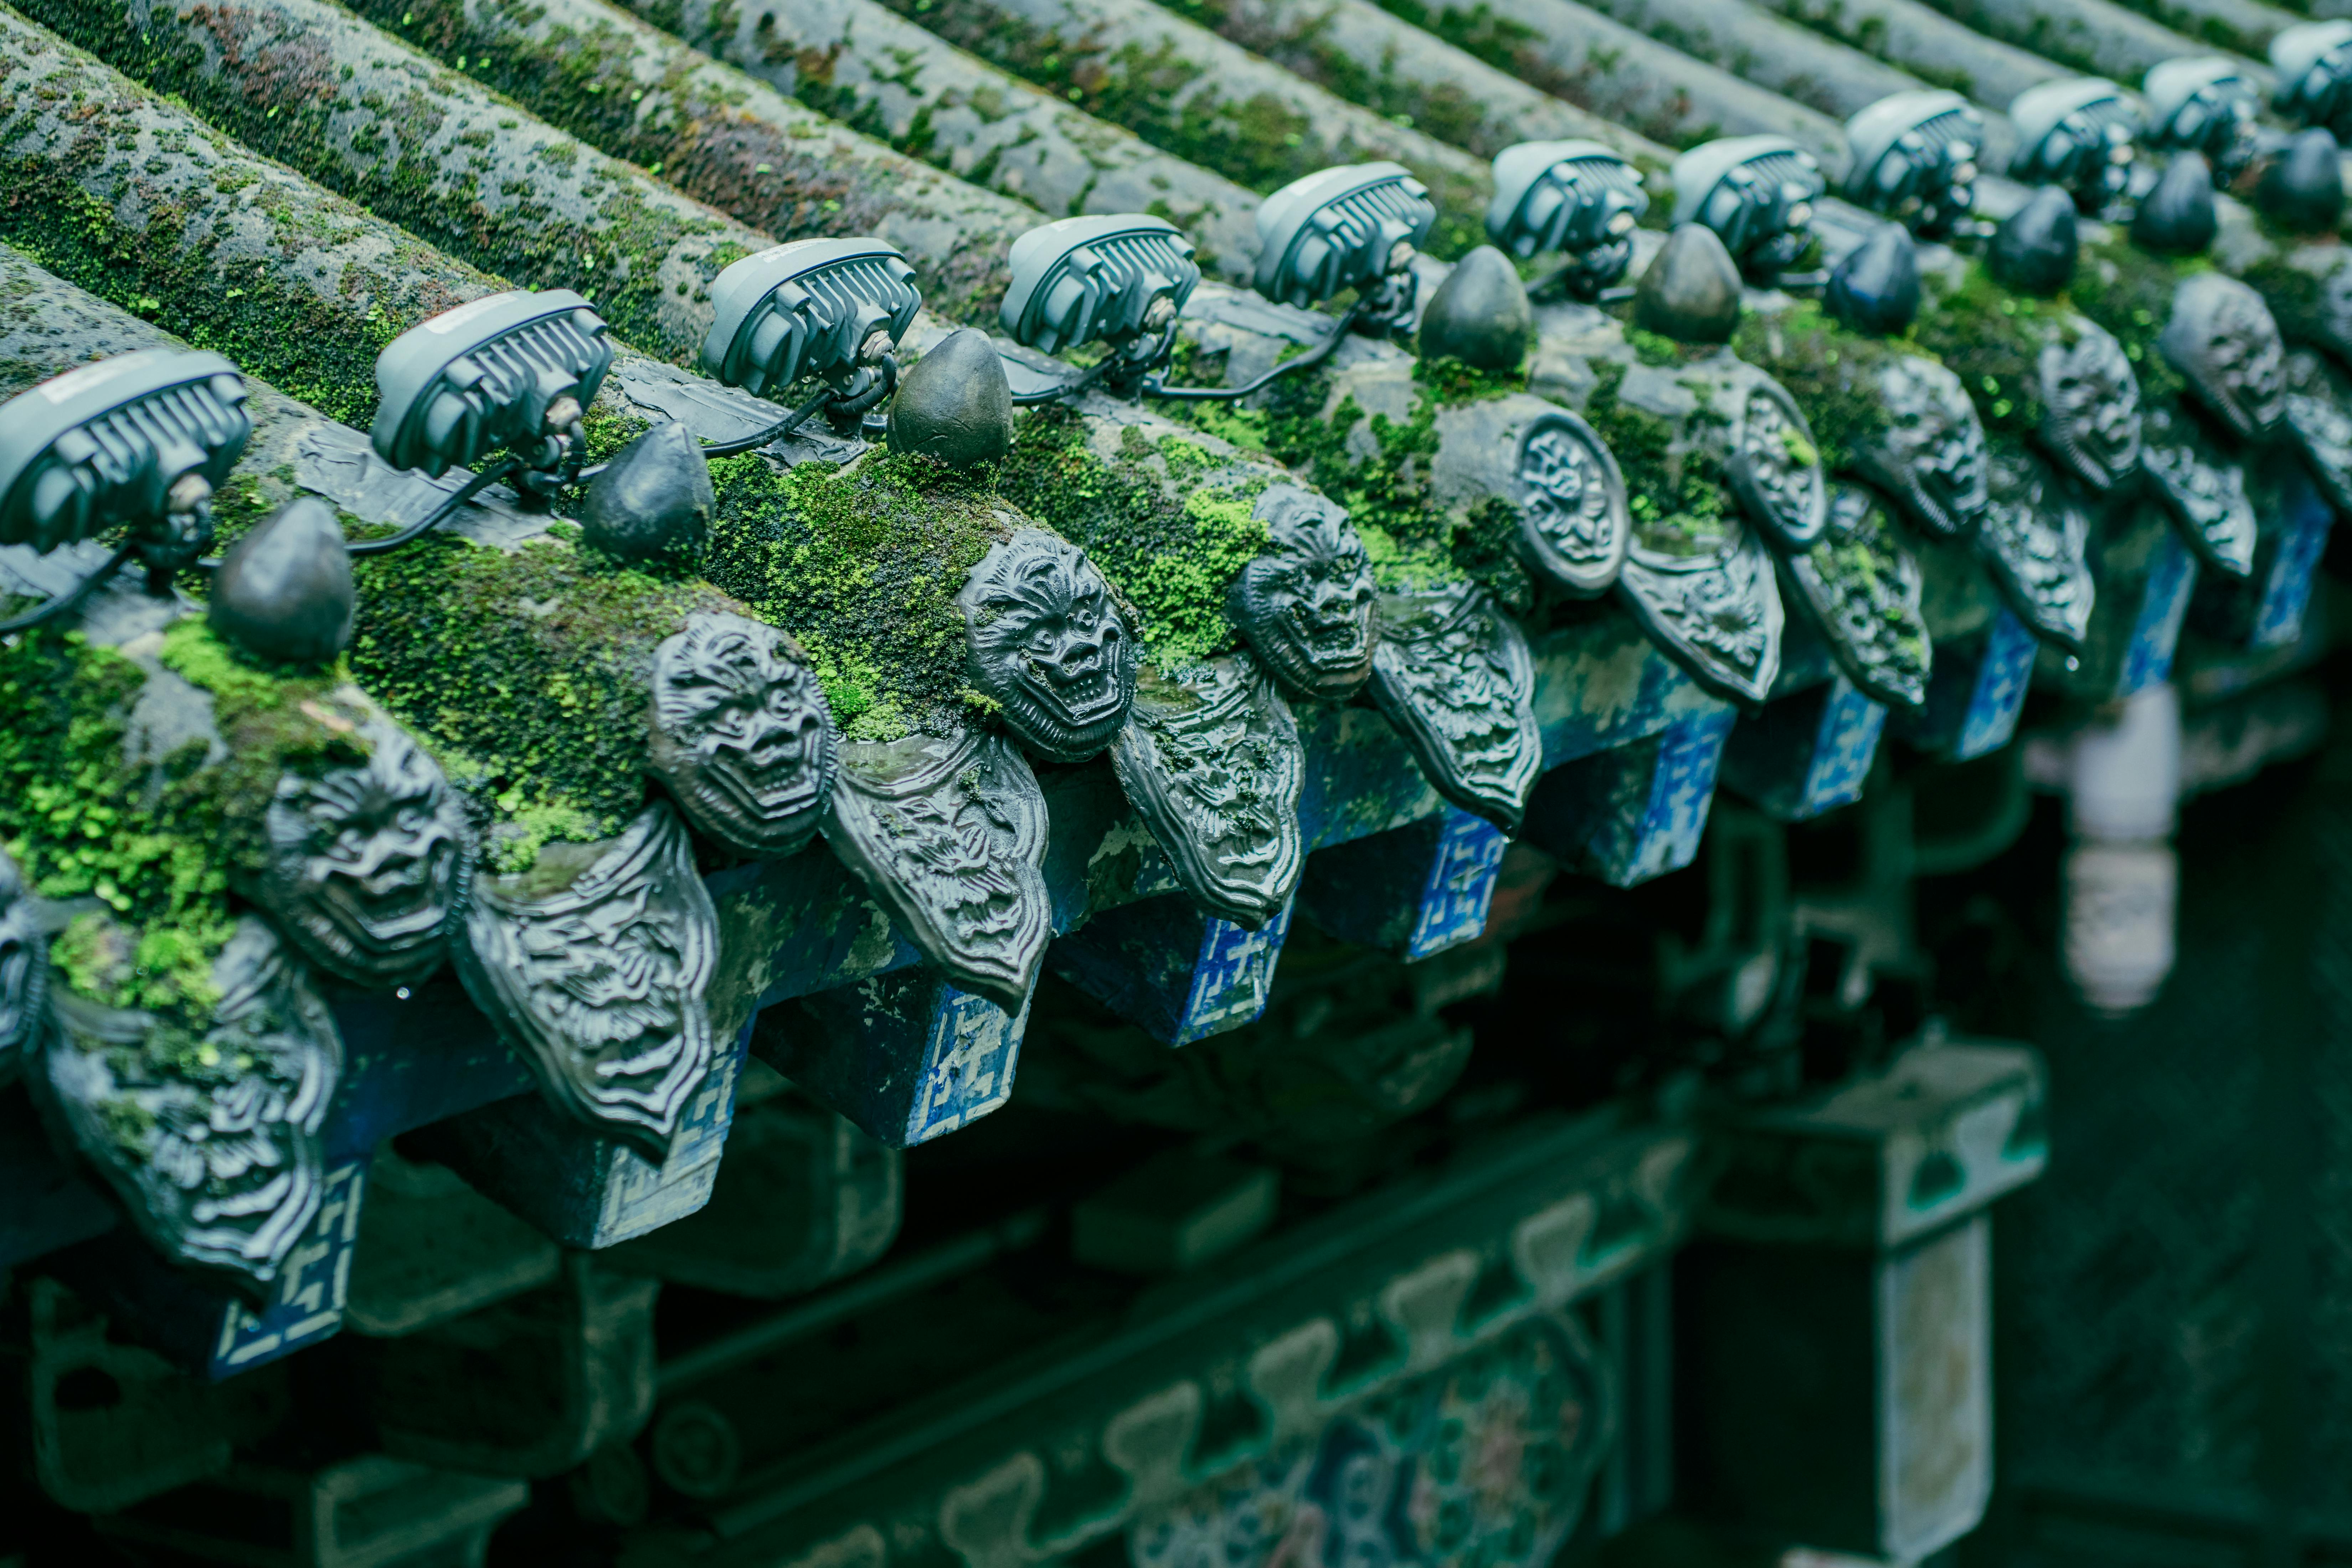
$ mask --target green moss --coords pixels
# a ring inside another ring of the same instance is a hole
[[[609,21],[581,28],[557,25],[534,37],[542,18],[530,6],[466,5],[459,0],[355,0],[354,11],[442,60],[465,59],[467,75],[529,107],[545,121],[606,153],[663,174],[671,184],[780,240],[874,233],[902,203],[886,173],[811,156],[793,127],[764,124],[743,114],[733,97],[696,79],[705,58],[679,49],[658,78],[642,81],[635,31]],[[1000,298],[1007,278],[1004,246],[1012,237],[974,235],[943,259],[913,257],[928,305],[953,320],[973,319]],[[801,54],[796,94],[810,110],[885,142],[894,141],[879,102],[835,88],[829,61],[813,53]],[[927,121],[919,116],[898,149],[918,158],[929,153]],[[702,41],[722,55],[734,34],[716,17]],[[722,243],[708,259],[709,276],[744,252]]]
[[[1276,384],[1267,405],[1267,450],[1344,507],[1364,544],[1376,581],[1388,591],[1412,591],[1465,580],[1477,582],[1515,610],[1530,606],[1533,590],[1509,543],[1517,521],[1499,497],[1465,507],[1442,507],[1430,486],[1431,465],[1441,445],[1435,421],[1442,409],[1486,400],[1523,389],[1518,374],[1482,372],[1451,358],[1416,363],[1414,394],[1408,416],[1401,422],[1382,414],[1370,415],[1349,395],[1325,416],[1330,378],[1317,374]]]
[[[1829,317],[1810,300],[1772,315],[1748,312],[1733,340],[1733,351],[1742,359],[1768,371],[1788,390],[1804,414],[1820,447],[1819,460],[1832,473],[1850,469],[1855,448],[1885,430],[1885,410],[1874,390],[1878,372],[1892,360],[1912,351],[1906,344],[1857,332]]]
[[[55,958],[76,993],[108,1006],[145,1008],[189,1028],[202,1026],[215,1000],[209,966],[235,928],[229,889],[233,875],[258,864],[260,815],[284,770],[332,766],[361,756],[335,693],[341,672],[269,668],[241,658],[192,616],[169,627],[160,657],[166,668],[210,693],[225,756],[208,764],[204,742],[134,767],[125,760],[131,713],[149,679],[140,665],[117,651],[89,646],[79,631],[26,634],[0,650],[0,840],[41,897],[89,904],[57,942]]]
[[[679,334],[662,305],[662,267],[685,240],[730,227],[651,199],[658,186],[616,178],[611,170],[572,172],[577,145],[557,142],[531,166],[501,167],[462,139],[450,138],[433,152],[435,132],[463,101],[414,84],[386,91],[374,72],[348,82],[328,67],[329,53],[241,35],[268,23],[236,13],[157,19],[142,32],[120,0],[27,0],[31,15],[157,91],[177,97],[247,144],[457,257],[530,287],[572,287],[591,298],[621,337],[683,363],[694,363],[700,339]],[[336,216],[286,205],[275,218],[289,245],[325,240]],[[541,183],[551,178],[577,186],[592,210],[575,218],[539,196]],[[717,274],[709,256],[694,261],[703,285]],[[397,139],[364,133],[385,123],[401,129]],[[387,322],[380,342],[389,342],[399,327]],[[373,392],[371,374],[354,378]]]
[[[1149,48],[1131,43],[1109,48],[1085,37],[1070,38],[1026,24],[983,0],[884,0],[891,8],[927,30],[1188,162],[1211,169],[1262,194],[1333,164],[1360,162],[1369,155],[1350,139],[1269,96],[1237,97],[1225,91],[1168,38]],[[1454,258],[1486,241],[1480,216],[1492,195],[1489,181],[1457,176],[1449,167],[1409,165],[1429,188],[1442,216],[1425,248],[1441,258]]]
[[[654,648],[696,611],[739,608],[706,583],[636,570],[551,540],[534,541],[509,553],[438,533],[400,552],[355,562],[360,608],[348,658],[353,674],[437,755],[453,781],[491,809],[497,823],[485,851],[494,871],[525,870],[550,841],[589,842],[616,834],[643,805],[649,674]]]
[[[2210,269],[2210,263],[2202,257],[2175,259],[2154,256],[2119,237],[2102,244],[2085,245],[2068,292],[2073,306],[2118,340],[2132,363],[2144,399],[2177,397],[2187,386],[2180,375],[2163,359],[2157,342],[2169,318],[2175,290],[2182,278]]]
[[[1708,443],[1682,440],[1672,421],[1625,402],[1620,395],[1626,368],[1621,362],[1595,362],[1598,383],[1587,401],[1583,414],[1614,455],[1625,482],[1633,527],[1646,548],[1675,555],[1709,553],[1719,547],[1730,505],[1722,465]]]
[[[1132,426],[1124,430],[1120,448],[1108,458],[1090,448],[1086,422],[1071,410],[1051,405],[1031,412],[1017,427],[1015,447],[999,476],[1004,495],[1080,546],[1130,602],[1148,656],[1166,667],[1231,650],[1240,639],[1224,614],[1225,593],[1244,565],[1268,548],[1266,530],[1250,515],[1269,477],[1262,467],[1223,460],[1196,443],[1169,434],[1155,441]]]
[[[2022,439],[2039,426],[2043,412],[2036,389],[2038,355],[2051,331],[2062,330],[2067,312],[2063,300],[2045,300],[2011,291],[1993,281],[1979,261],[1969,261],[1960,288],[1936,300],[1920,316],[1913,330],[1914,340],[1961,377],[1990,438]]]
[[[1018,522],[998,498],[992,471],[956,474],[928,458],[875,452],[844,469],[813,462],[782,471],[753,453],[711,465],[721,505],[706,568],[712,581],[769,621],[794,632],[809,652],[843,732],[855,740],[889,740],[919,729],[935,732],[989,714],[992,707],[964,681],[964,622],[953,601],[971,568]]]

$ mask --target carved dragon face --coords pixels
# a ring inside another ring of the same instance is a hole
[[[1027,748],[1050,760],[1073,763],[1096,755],[1126,720],[1136,681],[1136,643],[1104,578],[1081,551],[1044,530],[1025,527],[994,546],[971,571],[957,600],[966,620],[968,670],[976,687],[1003,704],[1005,723]]]
[[[650,763],[698,828],[743,854],[775,855],[796,849],[814,830],[834,775],[838,744],[822,689],[798,649],[782,631],[731,614],[703,613],[690,616],[684,630],[665,640],[655,653]]]
[[[2045,412],[2040,435],[2050,453],[2095,490],[2105,492],[2128,476],[2137,466],[2142,435],[2138,388],[2127,356],[2115,338],[2102,331],[2089,328],[2070,343],[2052,342],[2042,348],[2037,369]]]
[[[1303,696],[1338,698],[1352,694],[1370,676],[1373,633],[1374,585],[1364,549],[1339,507],[1295,486],[1275,485],[1262,494],[1253,514],[1268,525],[1270,552],[1247,563],[1229,594],[1229,609],[1271,672]]]
[[[457,893],[470,837],[460,804],[432,759],[398,726],[378,720],[361,731],[373,749],[367,763],[310,776],[290,773],[282,777],[263,820],[269,853],[257,894],[306,953],[328,970],[357,984],[379,984],[422,976],[439,963],[443,932]]]
[[[1920,526],[1936,534],[1956,534],[1972,526],[1987,503],[1986,440],[1980,421],[1958,376],[1937,363],[1906,353],[1890,362],[1877,380],[1882,404],[1889,418],[1886,427],[1858,452],[1859,465],[1869,479],[1881,485]]]

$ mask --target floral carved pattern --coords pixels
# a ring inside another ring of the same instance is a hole
[[[1017,1013],[1035,979],[1050,933],[1051,906],[1040,870],[1046,843],[1046,805],[1028,764],[1009,738],[962,731],[946,738],[916,735],[897,742],[847,744],[824,831],[839,856],[923,954],[960,985]]]
[[[1524,633],[1490,596],[1474,586],[1457,584],[1425,593],[1384,595],[1379,602],[1381,639],[1375,649],[1373,696],[1402,734],[1433,785],[1452,803],[1509,831],[1517,827],[1541,767],[1541,742],[1533,710],[1534,663]]]
[[[1304,851],[1297,808],[1304,775],[1304,754],[1289,709],[1248,656],[1239,653],[1166,671],[1145,671],[1127,726],[1112,747],[1111,761],[1125,793],[1170,858],[1188,893],[1210,913],[1255,931],[1285,907],[1303,868]]]

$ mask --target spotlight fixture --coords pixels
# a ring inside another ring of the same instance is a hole
[[[124,537],[107,561],[66,592],[0,625],[0,632],[20,631],[64,614],[135,555],[145,567],[150,592],[165,593],[174,574],[195,564],[214,534],[210,497],[227,479],[252,433],[245,384],[231,361],[215,353],[150,349],[105,359],[44,382],[0,405],[0,544],[26,545],[42,553],[122,529]]]
[[[1973,210],[1985,123],[1981,113],[1959,93],[1939,89],[1919,89],[1889,94],[1855,113],[1845,125],[1853,157],[1842,193],[1850,202],[1899,222],[1917,236],[1935,238],[1948,235]]]
[[[878,417],[877,411],[897,385],[895,350],[922,304],[913,268],[897,248],[877,238],[856,237],[792,241],[740,259],[722,271],[710,288],[715,317],[700,354],[703,371],[721,382],[763,396],[781,393],[805,377],[815,376],[824,384],[813,401],[844,434]],[[763,432],[756,441],[709,449],[719,456],[771,442],[809,416],[802,412],[788,426]]]
[[[1015,399],[1026,403],[1051,401],[1100,382],[1124,395],[1133,395],[1148,373],[1165,360],[1172,348],[1176,320],[1202,278],[1193,243],[1173,225],[1157,217],[1134,214],[1093,216],[1057,220],[1029,230],[1013,242],[1009,254],[1011,279],[1000,311],[1001,325],[1017,342],[1052,355],[1101,342],[1109,353],[1077,380]]]
[[[1545,253],[1561,253],[1566,265],[1531,288],[1531,295],[1558,289],[1591,303],[1619,285],[1633,260],[1634,231],[1649,203],[1639,170],[1606,145],[1590,141],[1522,142],[1506,149],[1493,159],[1495,195],[1486,216],[1486,231],[1497,247],[1522,260]]]
[[[1676,192],[1675,224],[1698,222],[1719,237],[1747,279],[1759,284],[1794,287],[1819,283],[1822,279],[1790,277],[1786,272],[1811,242],[1814,204],[1827,187],[1817,160],[1785,135],[1760,134],[1718,139],[1689,149],[1676,158],[1669,175]]]
[[[1296,181],[1265,198],[1255,218],[1262,246],[1254,284],[1265,298],[1310,310],[1348,289],[1360,296],[1349,317],[1350,327],[1368,332],[1384,332],[1411,317],[1418,286],[1412,264],[1439,216],[1424,186],[1398,163],[1384,162],[1326,169]]]
[[[2019,141],[2009,169],[2011,177],[2028,185],[2053,184],[2067,191],[2084,214],[2097,216],[2128,192],[2141,117],[2138,108],[2117,84],[2102,78],[2078,78],[2046,82],[2017,96],[2009,110]]]
[[[495,453],[504,453],[420,521],[393,535],[350,545],[352,556],[384,553],[422,537],[492,484],[503,479],[526,495],[550,496],[584,478],[584,416],[614,358],[606,323],[579,293],[560,289],[510,291],[487,296],[427,319],[397,338],[379,354],[375,372],[381,401],[371,436],[377,456],[397,469],[419,469],[436,479],[452,467],[474,467]]]
[[[2326,128],[2342,142],[2352,131],[2352,20],[2339,19],[2307,23],[2286,28],[2273,37],[2268,52],[2275,80],[2272,102],[2276,110],[2300,129]]]
[[[2257,84],[2223,56],[2179,57],[2152,67],[2142,82],[2149,114],[2148,141],[2153,147],[2171,151],[2195,151],[2206,156],[2219,179],[2226,182],[2252,161],[2259,148],[2257,118],[2262,97]]]

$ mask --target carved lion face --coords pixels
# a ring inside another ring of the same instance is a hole
[[[698,828],[738,852],[756,856],[791,853],[814,833],[835,772],[838,746],[823,690],[796,646],[780,630],[726,612],[689,616],[685,628],[658,646],[654,665],[649,762]]]
[[[379,719],[361,731],[372,749],[368,762],[311,776],[290,773],[283,776],[263,819],[269,857],[256,893],[299,947],[324,968],[359,984],[386,984],[427,974],[440,962],[444,934],[471,840],[460,804],[435,763],[399,726]]]
[[[1364,548],[1339,506],[1295,486],[1275,485],[1260,497],[1253,515],[1267,524],[1270,550],[1245,566],[1229,595],[1229,610],[1271,672],[1302,696],[1340,698],[1355,692],[1370,676],[1373,633],[1374,585]]]
[[[2092,488],[2104,493],[2130,474],[2137,465],[2142,437],[2138,387],[2128,358],[2116,340],[2101,330],[2088,329],[2071,343],[2053,342],[2042,346],[2037,366],[2045,414],[2040,437],[2052,454]]]
[[[968,669],[975,687],[1002,703],[1006,724],[1029,750],[1055,762],[1076,763],[1095,755],[1108,743],[1127,717],[1136,681],[1136,644],[1106,581],[1083,552],[1042,529],[1024,528],[993,547],[971,571],[957,600],[966,620]]]
[[[1887,427],[1858,453],[1859,465],[1869,478],[1880,484],[1917,524],[1935,534],[1954,534],[1972,526],[1987,503],[1986,440],[1981,423],[1957,374],[1930,360],[1906,354],[1892,360],[1877,380],[1882,404],[1888,416]]]
[[[2196,399],[2242,440],[2266,436],[2284,413],[2284,346],[2276,322],[2259,294],[2242,282],[2212,273],[2200,273],[2184,279],[2176,291],[2173,310],[2158,344],[2167,361],[2186,378]]]

